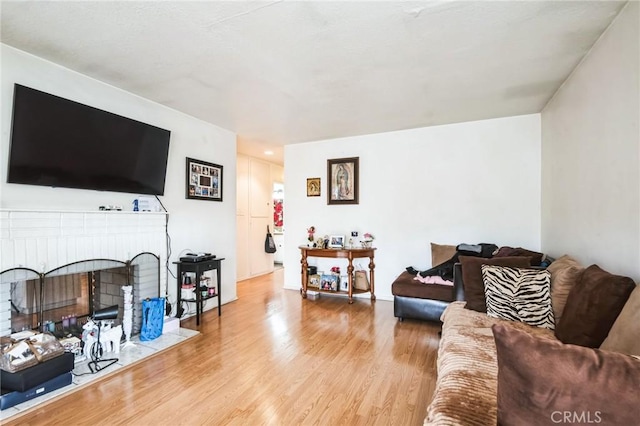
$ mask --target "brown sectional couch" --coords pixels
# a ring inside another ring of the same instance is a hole
[[[551,277],[551,293],[554,294],[554,277],[556,286],[561,288],[558,306],[564,308],[564,298],[569,306],[569,311],[561,317],[566,329],[569,321],[602,322],[598,318],[584,319],[571,311],[571,305],[588,305],[587,313],[591,314],[601,306],[611,306],[617,302],[603,303],[602,293],[596,297],[585,295],[584,287],[593,286],[594,279],[606,286],[614,285],[613,298],[626,301],[613,325],[600,349],[593,349],[561,342],[553,330],[531,326],[525,323],[489,317],[486,313],[465,309],[464,288],[460,263],[454,266],[454,284],[459,300],[448,303],[441,317],[443,324],[437,364],[438,374],[435,391],[424,422],[427,425],[555,424],[568,413],[575,419],[604,424],[629,424],[628,419],[640,419],[640,407],[637,403],[637,391],[640,387],[640,357],[636,360],[631,356],[640,354],[640,326],[635,319],[640,311],[640,285],[610,274],[603,281],[599,268],[591,268],[585,283],[581,283],[587,269],[581,267],[579,272],[571,271],[576,292],[566,291],[566,273],[557,266],[567,264],[567,268],[576,268],[576,264],[561,258]],[[607,386],[608,392],[602,392],[592,389],[592,383],[601,383],[601,387]],[[502,350],[498,352],[496,342],[500,342]],[[524,385],[521,377],[529,377]],[[584,329],[590,333],[588,323]]]

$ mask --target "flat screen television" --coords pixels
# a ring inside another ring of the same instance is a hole
[[[55,187],[62,187],[141,194],[162,195],[164,191],[170,135],[170,131],[21,85],[15,83],[11,137],[7,182]]]

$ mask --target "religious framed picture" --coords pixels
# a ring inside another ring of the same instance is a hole
[[[223,201],[223,166],[216,164],[190,158],[186,157],[186,199],[193,199],[215,201]]]
[[[321,178],[307,178],[307,197],[311,197],[320,196],[321,194]]]
[[[359,204],[359,157],[352,157],[350,158],[331,159],[327,160],[327,204],[331,205],[350,204]]]

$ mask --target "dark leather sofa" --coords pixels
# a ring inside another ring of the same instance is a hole
[[[392,285],[392,293],[394,297],[394,315],[402,322],[405,318],[432,321],[440,321],[440,317],[445,308],[453,301],[460,300],[464,300],[464,291],[462,282],[461,265],[459,262],[454,265],[454,285],[450,286],[435,284],[424,284],[414,280],[414,276],[405,271],[397,278]]]

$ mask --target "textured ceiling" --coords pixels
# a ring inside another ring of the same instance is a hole
[[[239,135],[239,150],[276,148],[276,159],[284,144],[539,112],[626,3],[590,1],[495,1],[361,2],[291,1],[269,2],[69,2],[54,1],[2,2],[2,42],[232,131]]]

